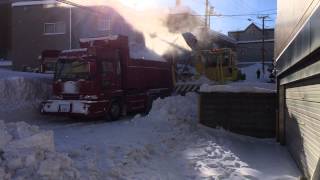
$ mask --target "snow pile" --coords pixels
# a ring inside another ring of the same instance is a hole
[[[151,139],[143,142],[139,142],[138,146],[134,145],[130,145],[125,148],[118,146],[112,147],[111,157],[119,157],[117,158],[112,158],[113,164],[110,168],[110,172],[108,172],[108,177],[116,179],[177,179],[183,179],[184,175],[171,170],[171,166],[164,165],[162,161],[168,162],[173,160],[173,157],[165,155],[172,153],[176,150],[176,146],[178,142],[182,141],[182,139],[190,137],[191,132],[195,131],[197,124],[197,111],[195,111],[197,106],[197,94],[193,93],[189,93],[184,97],[180,96],[170,97],[163,99],[157,99],[153,104],[152,110],[150,112],[146,117],[141,117],[137,116],[129,123],[133,124],[137,128],[147,128],[147,132],[146,135]],[[176,104],[189,104],[183,108],[179,108]]]
[[[195,93],[187,93],[185,97],[183,96],[174,96],[168,97],[165,99],[158,99],[154,102],[151,110],[147,117],[150,121],[163,121],[173,123],[180,123],[181,121],[186,122],[196,123],[198,122],[194,122],[197,118],[197,99],[198,95]],[[182,108],[178,105],[184,105],[182,104],[189,105]]]
[[[89,125],[80,124],[75,127],[64,127],[55,130],[58,149],[69,154],[72,158],[84,179],[139,179],[143,180],[156,179],[184,179],[276,179],[296,179],[300,174],[285,148],[280,146],[272,140],[260,140],[248,137],[235,135],[224,131],[207,128],[197,124],[197,113],[198,95],[194,93],[189,93],[185,96],[175,96],[164,99],[158,99],[154,102],[151,112],[146,116],[137,115],[132,120],[109,123],[101,123]]]
[[[73,166],[72,160],[66,155],[56,152],[54,144],[53,133],[52,131],[41,131],[38,127],[29,125],[23,122],[13,123],[9,123],[7,124],[0,120],[0,179],[4,180],[17,179],[15,180],[30,179],[66,179],[70,180],[75,179],[79,179],[79,173]]]
[[[0,81],[0,105],[1,107],[0,112],[13,111],[19,109],[37,109],[41,101],[49,97],[51,93],[51,79],[49,76],[45,75],[30,73],[25,73],[15,72],[7,70],[1,70],[0,73],[1,76]]]
[[[5,60],[1,60],[0,58],[0,67],[12,66],[12,61]]]

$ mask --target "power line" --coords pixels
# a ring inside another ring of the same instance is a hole
[[[262,30],[262,62],[263,76],[265,73],[265,63],[264,65],[265,61],[265,21],[270,17],[268,16],[259,16],[258,18],[262,20],[262,25],[263,23]]]
[[[247,14],[212,14],[208,16],[221,17],[234,17],[249,16],[267,16],[276,14],[278,13],[270,13],[266,14],[254,13],[250,14],[251,13]],[[169,14],[172,15],[186,15],[186,13],[175,13],[173,14]],[[206,15],[190,14],[188,15],[193,16],[206,16]]]
[[[217,14],[212,16],[216,16],[220,17],[218,16],[223,17],[230,17],[245,16],[264,16],[278,14],[276,13],[261,14],[259,13],[251,13],[247,14]]]
[[[256,11],[257,13],[262,12],[275,11],[277,11],[277,9],[266,9],[268,10],[264,10]]]

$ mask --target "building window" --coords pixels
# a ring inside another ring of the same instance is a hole
[[[65,34],[66,32],[66,26],[64,22],[58,22],[56,23],[45,23],[44,26],[44,34],[47,35]]]
[[[97,27],[99,31],[111,31],[111,20],[110,16],[106,16],[108,17],[100,18],[98,21],[98,27]]]

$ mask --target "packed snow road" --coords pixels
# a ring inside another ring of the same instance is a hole
[[[4,144],[0,144],[0,151],[3,145],[4,153],[4,161],[0,161],[0,180],[2,170],[7,178],[16,179],[20,177],[39,179],[45,179],[49,177],[64,179],[143,179],[147,180],[154,179],[174,180],[179,179],[262,179],[297,179],[300,174],[293,161],[285,148],[279,145],[273,140],[263,140],[237,135],[220,130],[210,129],[197,124],[197,94],[188,94],[184,97],[180,96],[175,96],[154,102],[151,112],[146,116],[128,117],[116,122],[98,121],[77,121],[59,117],[44,116],[38,115],[36,103],[49,94],[38,92],[39,84],[35,83],[34,89],[30,88],[25,91],[20,91],[26,95],[17,97],[8,90],[6,95],[2,96],[1,105],[8,104],[7,109],[0,112],[0,116],[6,125],[2,125],[3,129],[0,133],[0,143],[4,136],[2,132],[8,130],[13,138],[6,140]],[[37,152],[46,153],[40,158],[35,159],[31,170],[26,160],[30,159],[29,154],[34,151],[34,147],[24,146],[25,142],[34,142],[37,146]],[[25,87],[31,87],[33,82],[44,81],[44,79],[32,78],[31,85],[28,78],[22,78],[18,84],[25,84]],[[24,121],[30,124],[39,126],[46,131],[40,131],[25,124],[10,124],[10,122]],[[22,144],[22,150],[17,153],[8,147],[15,147]],[[43,82],[43,89],[50,85]],[[52,130],[55,135],[46,134]],[[13,165],[8,162],[20,162]],[[50,140],[54,141],[54,148]],[[4,84],[0,84],[4,90]],[[57,157],[57,161],[52,160]]]

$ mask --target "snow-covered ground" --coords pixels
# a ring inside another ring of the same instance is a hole
[[[74,121],[56,117],[41,116],[34,110],[30,111],[24,106],[9,109],[10,114],[0,110],[1,119],[7,122],[12,120],[10,116],[14,114],[22,121],[38,125],[43,129],[53,131],[55,147],[52,151],[53,155],[49,155],[49,160],[57,156],[62,160],[54,163],[58,175],[66,173],[80,179],[161,179],[168,180],[175,179],[267,179],[297,179],[300,173],[286,149],[278,144],[272,139],[263,140],[237,135],[220,130],[210,129],[197,124],[197,108],[198,94],[192,93],[185,96],[174,96],[163,99],[159,99],[154,102],[151,112],[146,116],[128,117],[116,122],[96,121]],[[16,93],[26,93],[30,95],[14,99],[13,95],[4,96],[0,98],[7,98],[9,104],[17,104],[27,102],[34,103],[43,98],[45,93],[40,93],[38,89],[39,84],[31,84],[24,91],[20,90]],[[47,84],[49,77],[38,74],[27,75],[23,74],[18,75],[14,72],[6,72],[15,74],[2,79],[13,82],[17,78],[25,79],[18,83],[14,83],[10,89],[19,89],[20,84],[29,79],[23,75]],[[47,169],[35,171],[48,173],[50,169],[46,165]],[[67,161],[69,166],[64,166],[58,163]],[[69,168],[69,171],[60,171],[64,167]],[[4,86],[0,93],[8,91]],[[0,171],[3,164],[0,157]],[[69,159],[59,153],[66,154]],[[10,98],[13,98],[14,103],[10,102]],[[0,140],[3,135],[0,130]],[[37,130],[36,133],[45,133]],[[23,174],[27,171],[18,171]],[[17,171],[9,171],[15,174]],[[47,140],[50,142],[50,135]],[[22,153],[23,157],[27,154]]]
[[[133,119],[119,122],[95,124],[89,125],[85,123],[55,129],[56,144],[58,150],[69,153],[76,165],[86,178],[101,179],[108,177],[107,179],[219,179],[297,179],[299,172],[285,148],[271,140],[261,140],[233,134],[220,130],[210,129],[197,124],[197,94],[187,94],[187,97],[177,96],[156,101],[149,115],[143,117],[137,116]]]

